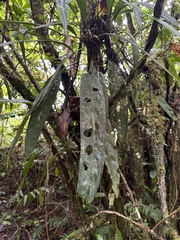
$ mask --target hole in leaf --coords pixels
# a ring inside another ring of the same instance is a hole
[[[87,171],[88,167],[86,163],[83,163],[85,171],[86,169]]]
[[[91,145],[88,145],[85,151],[89,156],[93,151],[93,149]]]
[[[96,130],[99,130],[99,125],[96,121],[95,123],[95,126]]]
[[[86,102],[91,102],[91,99],[87,97],[84,99]]]
[[[87,129],[84,131],[84,136],[89,137],[92,135],[93,131],[93,129],[91,128]]]
[[[92,91],[93,90],[94,91],[98,91],[100,89],[93,87]]]

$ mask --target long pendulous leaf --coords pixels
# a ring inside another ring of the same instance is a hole
[[[104,162],[107,166],[112,182],[112,188],[114,192],[116,197],[118,197],[119,191],[118,187],[119,183],[119,177],[118,168],[119,168],[117,152],[113,149],[113,139],[110,133],[110,123],[107,117],[108,113],[108,97],[105,83],[105,79],[103,75],[95,70],[90,74],[87,73],[83,75],[81,82],[81,86],[80,91],[81,95],[80,102],[80,111],[81,133],[81,149],[80,164],[78,182],[77,190],[79,195],[83,198],[90,203],[94,198],[96,194],[99,187],[104,166]]]
[[[61,78],[60,71],[60,67],[58,67],[55,73],[47,82],[34,102],[30,113],[31,115],[28,126],[26,135],[25,144],[25,150],[27,154],[31,153],[36,145],[40,134],[47,118],[49,116],[50,110],[54,101],[55,101],[56,97],[58,91]]]
[[[80,92],[81,92],[80,105],[80,111],[81,133],[81,150],[80,163],[78,183],[77,190],[80,196],[86,200],[87,202],[91,202],[94,198],[97,191],[100,183],[104,165],[105,153],[105,147],[104,145],[105,141],[106,119],[106,107],[104,94],[102,86],[100,80],[104,76],[100,73],[96,72],[91,74],[86,73],[82,76]]]

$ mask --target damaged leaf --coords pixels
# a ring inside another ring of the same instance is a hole
[[[100,184],[101,179],[104,166],[104,162],[107,165],[110,176],[111,177],[113,186],[112,187],[114,192],[117,198],[119,193],[118,186],[119,182],[118,165],[118,160],[117,153],[113,147],[113,140],[109,132],[109,122],[107,118],[108,112],[108,98],[105,83],[105,79],[102,73],[98,72],[93,69],[92,73],[90,74],[87,73],[82,76],[81,83],[80,94],[81,92],[80,103],[80,111],[81,133],[81,149],[80,164],[78,180],[78,184],[77,188],[78,194],[88,202],[92,202],[96,194]]]

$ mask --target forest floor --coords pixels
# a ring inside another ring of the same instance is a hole
[[[45,147],[39,154],[35,154],[29,158],[25,157],[21,143],[14,152],[9,164],[7,157],[9,149],[8,147],[0,149],[0,240],[17,240],[15,239],[23,240],[50,240],[65,239],[68,233],[80,228],[81,224],[75,215],[75,211],[68,195],[67,190],[63,183],[61,175],[55,160],[49,151]]]

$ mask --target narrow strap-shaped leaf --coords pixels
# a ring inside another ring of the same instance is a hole
[[[86,10],[86,1],[84,0],[76,0],[77,3],[81,13],[81,15],[84,21],[86,20],[87,13]]]
[[[163,18],[168,22],[173,25],[177,27],[178,25],[178,21],[173,17],[163,10],[162,13],[161,17]],[[147,2],[136,2],[135,4],[144,6],[150,9],[150,10],[154,10],[154,6]]]
[[[175,120],[176,122],[177,118],[174,113],[174,111],[170,106],[165,100],[162,96],[158,95],[160,96],[157,96],[158,102],[159,104],[163,109],[169,116],[174,122]]]
[[[34,103],[31,111],[31,115],[28,126],[25,142],[25,150],[28,154],[32,152],[37,143],[39,136],[47,118],[49,116],[50,110],[54,101],[55,101],[56,97],[58,91],[61,78],[60,71],[60,66],[56,71],[54,75],[50,78],[36,99]]]

